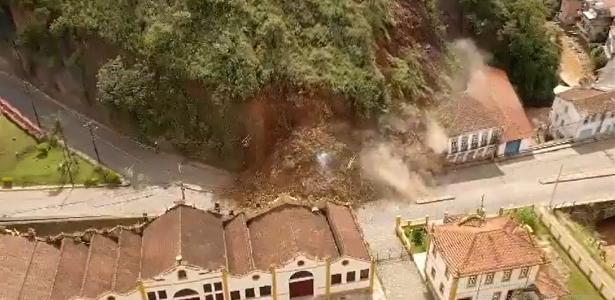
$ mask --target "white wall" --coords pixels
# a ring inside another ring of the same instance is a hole
[[[433,250],[434,245],[432,242],[429,247],[427,255],[426,264],[425,274],[431,284],[438,299],[449,299],[450,294],[453,282],[453,277],[450,273],[448,279],[445,274],[446,265],[442,257],[441,252],[437,251],[437,254],[434,259]],[[444,285],[444,292],[440,293],[439,287],[442,282]],[[432,267],[436,269],[436,275],[434,279],[431,272]]]
[[[223,283],[221,271],[210,272],[187,266],[180,266],[170,270],[151,280],[147,280],[143,282],[146,294],[150,292],[166,291],[167,299],[172,299],[175,293],[186,288],[196,291],[204,300],[204,284]],[[305,270],[312,273],[314,281],[314,295],[326,295],[326,261],[318,261],[299,255],[284,266],[275,270],[277,299],[282,300],[289,299],[289,279],[296,272]],[[360,280],[360,271],[364,269],[371,270],[368,275],[372,277],[371,262],[347,257],[341,257],[331,262],[330,269],[331,274],[342,273],[342,283],[337,285],[331,285],[330,293],[336,293],[369,288],[370,284],[369,276],[366,280]],[[232,275],[227,275],[228,292],[240,291],[241,299],[246,299],[245,289],[254,288],[256,299],[263,300],[270,300],[272,296],[261,296],[259,288],[263,286],[271,286],[271,292],[274,292],[272,276],[270,272],[257,270],[240,276]],[[111,295],[117,300],[141,300],[141,293],[136,289],[124,295],[106,293],[97,299],[106,300]],[[355,271],[355,282],[346,282],[348,271]],[[177,275],[179,270],[186,270],[186,279],[180,280]],[[344,261],[348,262],[344,266]]]
[[[550,118],[551,129],[554,135],[557,132],[561,133],[566,138],[575,138],[579,127],[582,123],[582,117],[576,109],[572,103],[564,100],[557,96],[556,96],[553,103],[549,118]]]
[[[337,293],[349,290],[362,289],[369,288],[370,282],[369,278],[362,280],[360,278],[360,271],[366,269],[370,272],[369,276],[372,276],[371,271],[371,262],[367,261],[363,261],[352,258],[346,257],[341,257],[335,261],[332,261],[330,267],[330,274],[342,274],[342,280],[341,284],[331,285],[330,293]],[[347,273],[354,270],[355,274],[355,282],[347,282]],[[344,266],[344,261],[349,262]]]
[[[460,163],[461,162],[490,157],[494,151],[487,150],[491,144],[492,146],[491,140],[493,133],[497,128],[482,129],[484,130],[475,131],[449,138],[448,142],[447,159],[451,162],[456,163],[454,162]],[[463,151],[461,149],[461,142],[463,137],[467,137],[468,141],[468,146],[467,150]],[[472,148],[472,135],[478,135],[478,148]],[[451,153],[452,149],[453,141],[457,141],[457,153]],[[487,145],[481,148],[481,141],[484,136],[487,137]],[[468,154],[473,151],[472,155]],[[475,151],[480,148],[481,150]],[[486,150],[482,150],[483,148]]]
[[[493,294],[499,291],[501,292],[501,300],[504,300],[508,291],[527,287],[535,282],[539,268],[538,266],[533,266],[530,270],[527,278],[518,278],[521,271],[520,268],[513,270],[510,280],[506,282],[502,281],[504,273],[503,271],[495,272],[494,280],[492,284],[485,284],[485,280],[488,274],[482,274],[478,275],[475,287],[468,287],[468,281],[470,277],[464,277],[459,279],[456,298],[472,297],[473,300],[492,300]]]

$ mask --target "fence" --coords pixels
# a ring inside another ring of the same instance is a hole
[[[548,215],[541,209],[535,209],[535,211],[541,221],[549,231],[552,237],[558,242],[561,247],[569,256],[591,283],[605,299],[611,300],[615,300],[615,288],[613,279],[602,269],[598,262],[594,261],[590,254],[569,235],[564,226],[558,223],[554,216]]]

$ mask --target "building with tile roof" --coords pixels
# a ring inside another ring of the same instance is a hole
[[[586,87],[574,87],[556,95],[549,117],[550,121],[550,132],[557,138],[584,139],[606,134],[611,134],[615,133],[615,91],[605,91],[594,88]]]
[[[163,214],[149,221],[132,226],[121,225],[110,229],[91,229],[81,233],[44,237],[0,229],[0,285],[0,299],[46,299],[51,300],[86,299],[119,300],[197,299],[214,300],[233,299],[292,299],[300,297],[338,295],[351,291],[370,290],[373,284],[373,263],[362,234],[350,207],[344,204],[328,203],[322,207],[310,207],[289,203],[283,203],[251,217],[244,213],[228,216],[178,203]]]
[[[542,250],[537,246],[528,230],[509,216],[503,216],[488,218],[478,215],[470,215],[456,221],[432,226],[429,231],[430,239],[425,267],[425,274],[438,299],[462,299],[466,300],[481,299],[489,299],[500,300],[509,299],[518,292],[526,290],[533,286],[536,281],[540,266],[546,264],[546,258]]]
[[[505,72],[489,66],[485,66],[472,71],[466,90],[456,94],[437,108],[435,112],[439,122],[445,130],[449,138],[449,145],[447,155],[448,162],[459,163],[475,160],[488,159],[500,155],[514,155],[528,148],[532,143],[533,129],[526,115],[519,99]]]
[[[594,43],[603,43],[607,38],[609,30],[615,16],[615,0],[584,0],[580,9],[579,18],[577,25],[581,32],[581,36],[585,38],[587,42]]]

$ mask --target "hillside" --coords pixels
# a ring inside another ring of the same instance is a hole
[[[1,11],[9,22],[2,24],[3,47],[0,51],[6,69],[29,79],[56,97],[114,125],[128,123],[145,140],[165,140],[194,157],[233,169],[264,170],[278,164],[270,158],[279,156],[296,130],[323,130],[337,140],[339,133],[329,133],[333,119],[346,125],[345,135],[354,130],[374,127],[381,115],[397,111],[404,105],[425,105],[440,88],[440,74],[435,73],[446,64],[440,23],[432,0],[362,0],[319,1],[265,0],[253,1],[183,0],[171,1],[39,0],[19,1],[3,0]]]

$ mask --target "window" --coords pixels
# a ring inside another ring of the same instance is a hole
[[[250,288],[245,290],[245,297],[248,298],[255,298],[255,292],[254,288]]]
[[[205,284],[204,286],[203,284],[204,292],[206,293],[210,293],[212,292],[212,288],[211,284]]]
[[[241,296],[240,291],[232,291],[231,290],[230,295],[231,300],[237,300],[241,299]]]
[[[493,283],[494,279],[494,277],[495,273],[488,273],[486,276],[485,281],[485,285],[488,285]]]
[[[215,296],[215,300],[224,300],[224,294],[222,293],[217,293]]]
[[[522,278],[527,278],[529,273],[529,267],[525,267],[521,269],[519,276],[520,280]]]
[[[342,263],[343,266],[347,266],[349,263],[349,261],[347,260],[343,260]]]
[[[360,271],[360,280],[367,280],[369,278],[369,274],[370,270],[368,269],[364,269]]]
[[[447,279],[450,279],[450,275],[448,266],[445,266],[445,275]]]
[[[213,294],[207,294],[209,295],[205,295],[205,300],[214,300],[214,298]]]
[[[509,281],[511,277],[512,271],[513,270],[505,270],[504,273],[502,280],[504,282]]]
[[[148,300],[157,300],[156,292],[148,292],[147,295]]]
[[[183,280],[187,279],[187,275],[185,270],[179,270],[177,273],[177,275],[179,280]]]
[[[475,149],[478,148],[478,144],[479,138],[478,134],[473,134],[475,135],[472,135],[471,145],[471,149]]]
[[[451,154],[458,152],[458,145],[457,138],[451,140]]]
[[[224,295],[222,291],[222,283],[220,282],[216,282],[212,284],[205,284],[204,283],[203,288],[205,295],[205,299],[208,300],[214,300],[214,296],[215,296],[215,300],[222,300],[224,299]]]
[[[432,267],[431,270],[431,277],[435,279],[436,273],[436,271],[434,267]]]
[[[347,272],[346,277],[346,282],[354,282],[355,280],[355,272],[353,271],[349,271],[351,272]]]
[[[110,300],[115,300],[115,297],[113,296],[109,296],[105,299]]]
[[[488,135],[487,133],[483,133],[481,137],[481,147],[483,147],[487,145],[488,139]]]
[[[442,283],[440,283],[439,288],[440,293],[444,293],[444,284]]]
[[[501,296],[501,292],[495,292],[492,297],[492,300],[500,300]]]
[[[262,286],[259,288],[260,296],[261,297],[266,296],[270,296],[271,294],[271,286]]]
[[[331,277],[331,284],[333,285],[340,284],[342,281],[342,275],[340,274],[332,274]]]
[[[158,291],[158,299],[167,299],[167,294],[165,290],[160,290],[162,291]]]
[[[252,278],[255,282],[256,281],[260,279],[260,275],[256,274],[252,276]]]
[[[498,130],[494,130],[492,133],[491,138],[491,144],[496,144],[498,141],[500,137],[500,132]]]
[[[468,149],[468,138],[467,136],[463,136],[461,139],[461,151],[467,151]]]
[[[302,266],[306,263],[302,260],[299,260],[297,263],[298,266]]]
[[[584,119],[583,124],[587,124],[589,121],[589,117],[586,116]]]
[[[222,283],[220,282],[216,282],[215,284],[214,282],[214,287],[215,291],[221,291],[222,289]]]
[[[477,277],[475,274],[474,276],[470,276],[468,279],[467,287],[472,287],[476,286]]]

